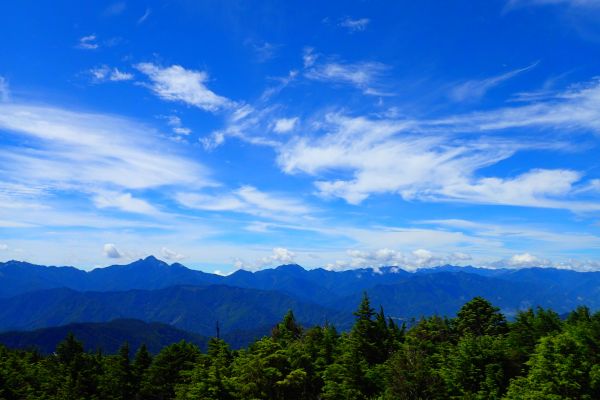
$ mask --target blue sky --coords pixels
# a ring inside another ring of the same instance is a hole
[[[447,263],[496,267],[554,266],[587,270],[600,268],[600,1],[590,0],[384,1],[366,0],[337,2],[287,1],[116,1],[81,5],[60,1],[3,2],[0,13],[0,258],[88,268],[126,262],[151,254],[208,271],[229,272],[238,268],[258,269],[290,262],[336,269],[397,264],[410,269]]]

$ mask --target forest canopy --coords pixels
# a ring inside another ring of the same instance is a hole
[[[299,325],[290,310],[273,329],[271,334],[240,350],[233,350],[220,338],[211,338],[206,352],[202,352],[196,345],[183,341],[165,347],[153,356],[144,345],[132,350],[125,342],[117,354],[84,351],[84,345],[71,334],[59,344],[53,354],[44,356],[34,350],[12,350],[0,345],[0,399],[325,399],[596,399],[600,398],[600,313],[592,314],[587,307],[579,307],[562,320],[553,310],[539,308],[522,311],[510,323],[498,309],[481,297],[474,298],[462,307],[455,318],[435,316],[419,319],[409,328],[386,316],[383,309],[375,310],[365,294],[356,312],[354,325],[349,331],[340,333],[330,325],[305,328]]]

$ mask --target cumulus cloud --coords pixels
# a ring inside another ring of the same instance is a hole
[[[135,66],[138,70],[148,76],[151,82],[148,86],[158,97],[164,100],[181,102],[202,109],[206,111],[215,112],[221,109],[230,107],[234,104],[227,98],[217,95],[206,86],[209,79],[208,74],[203,71],[189,70],[178,65],[174,65],[167,67],[163,67],[150,63],[140,63]]]
[[[542,267],[554,267],[554,263],[549,260],[540,258],[527,252],[515,254],[508,258],[489,263],[490,264],[485,266],[492,268],[512,268],[517,269],[521,268]]]
[[[285,248],[277,247],[272,250],[272,254],[269,256],[261,258],[259,262],[260,266],[269,266],[275,264],[289,264],[294,263],[295,257],[296,257],[295,253]]]
[[[281,247],[272,248],[272,254],[258,259],[250,263],[240,259],[236,259],[234,262],[234,269],[243,269],[253,271],[260,270],[258,269],[287,264],[291,264],[295,263],[296,254],[288,249]]]
[[[92,78],[93,82],[97,82],[97,83],[109,81],[115,82],[132,80],[134,78],[133,74],[121,71],[117,68],[112,68],[106,65],[103,65],[98,67],[90,69],[89,72]]]
[[[366,18],[354,19],[347,17],[342,20],[338,25],[345,28],[350,32],[364,31],[368,27],[366,26],[370,23],[370,19]]]
[[[89,50],[94,50],[98,48],[99,48],[99,44],[97,43],[97,39],[96,35],[92,34],[90,35],[84,36],[80,38],[77,46],[76,47],[80,49]]]
[[[171,250],[164,246],[161,250],[162,255],[166,260],[175,261],[180,261],[186,258],[185,256],[181,254]]]
[[[329,270],[342,270],[360,268],[373,268],[376,272],[380,272],[380,268],[385,266],[398,267],[408,271],[415,270],[419,268],[426,268],[450,264],[457,265],[462,265],[472,259],[470,255],[463,253],[455,253],[444,255],[435,254],[429,250],[423,249],[418,249],[406,254],[399,251],[387,248],[384,248],[372,251],[352,250],[347,250],[348,260],[339,260],[333,263],[326,264],[325,268]]]
[[[123,256],[119,251],[115,245],[116,244],[108,243],[103,246],[103,253],[106,257],[115,259],[122,258]]]
[[[275,121],[273,125],[273,130],[277,133],[286,133],[292,131],[295,127],[298,122],[299,118],[297,117],[293,117],[291,118],[282,118],[275,120]]]

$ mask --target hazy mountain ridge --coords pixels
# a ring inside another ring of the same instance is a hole
[[[120,318],[131,318],[149,322],[160,322],[204,336],[213,336],[217,320],[223,335],[233,334],[243,344],[245,335],[255,337],[268,332],[288,309],[294,310],[299,321],[308,326],[328,321],[345,330],[352,322],[352,315],[363,292],[368,292],[375,307],[382,305],[387,315],[402,321],[434,314],[453,315],[463,303],[476,296],[484,296],[510,316],[527,307],[551,307],[561,314],[582,304],[594,309],[600,309],[600,273],[540,268],[491,270],[472,267],[443,266],[421,270],[411,273],[395,267],[369,268],[335,272],[319,268],[306,270],[297,265],[286,265],[254,272],[240,270],[226,277],[189,269],[180,264],[170,265],[151,256],[124,266],[113,266],[85,272],[71,267],[47,267],[17,262],[0,263],[0,330],[28,330],[82,322],[105,322]]]
[[[308,325],[321,324],[326,320],[334,317],[336,312],[315,304],[300,301],[280,292],[216,285],[208,286],[175,286],[154,290],[135,290],[108,292],[80,292],[66,288],[52,289],[28,293],[5,299],[0,299],[0,330],[28,330],[63,325],[76,322],[104,322],[119,318],[129,318],[166,323],[181,329],[209,336],[215,334],[215,326],[218,320],[223,333],[274,325],[288,309],[293,309],[299,320]]]
[[[27,349],[34,348],[44,354],[49,354],[55,351],[57,344],[64,340],[68,333],[72,333],[84,343],[86,350],[91,351],[101,350],[105,353],[115,354],[124,342],[128,343],[132,354],[141,344],[145,344],[151,353],[158,353],[164,346],[184,340],[195,344],[204,350],[208,341],[207,337],[181,330],[167,324],[154,322],[150,323],[133,319],[117,319],[107,322],[83,323],[76,323],[28,331],[15,331],[0,333],[0,342],[8,347],[13,348]]]

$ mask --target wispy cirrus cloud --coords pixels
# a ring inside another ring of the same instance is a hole
[[[106,16],[116,16],[121,14],[126,10],[127,6],[127,4],[123,1],[119,1],[111,4],[104,9],[103,15]]]
[[[232,107],[234,103],[225,97],[218,95],[205,86],[209,79],[207,72],[186,69],[179,65],[174,65],[167,67],[162,67],[158,65],[150,63],[139,63],[135,67],[150,79],[151,83],[147,85],[150,90],[161,99],[175,102],[179,102],[211,112],[215,112],[223,109]]]
[[[476,80],[469,80],[455,85],[451,90],[449,94],[450,98],[455,101],[468,101],[477,100],[483,97],[488,91],[522,73],[534,68],[538,64],[537,62],[525,67],[512,70],[508,72],[488,78]]]
[[[137,20],[137,24],[140,25],[144,23],[149,17],[151,15],[152,11],[150,8],[147,8],[142,16]]]
[[[9,101],[10,97],[10,92],[9,85],[7,79],[1,76],[0,77],[0,102],[5,102]]]
[[[76,47],[80,49],[87,50],[94,50],[99,48],[100,46],[97,41],[97,38],[95,34],[90,34],[92,35],[87,35],[80,38]]]
[[[112,68],[106,65],[102,65],[91,69],[88,72],[91,77],[93,82],[97,83],[111,81],[109,82],[114,82],[127,81],[132,80],[135,76],[131,73],[122,71],[117,68]]]
[[[520,6],[537,5],[566,5],[576,7],[585,7],[600,8],[600,2],[597,0],[508,0],[507,7],[512,8]]]
[[[297,136],[285,145],[278,147],[278,162],[283,171],[290,174],[305,173],[314,176],[317,189],[324,196],[341,198],[352,204],[358,204],[374,194],[396,193],[408,200],[416,199],[424,201],[455,201],[469,203],[569,209],[576,212],[600,211],[596,197],[578,200],[577,195],[592,184],[582,171],[566,168],[548,169],[531,167],[529,171],[512,176],[484,176],[480,171],[525,150],[560,150],[560,144],[515,137],[508,139],[502,136],[504,129],[532,127],[551,131],[561,127],[574,131],[600,133],[600,83],[594,81],[587,84],[576,86],[557,94],[551,100],[431,120],[398,120],[348,116],[338,113],[329,113],[316,124],[320,128],[312,135]],[[483,137],[463,137],[459,139],[457,134],[487,131],[496,134]]]
[[[546,96],[539,101],[534,101],[518,106],[506,107],[437,119],[426,123],[431,127],[437,127],[455,132],[496,131],[514,128],[534,127],[552,130],[561,128],[571,132],[592,132],[600,134],[600,79],[596,78],[590,81],[574,85],[563,91]]]
[[[243,43],[252,50],[256,57],[257,61],[262,63],[271,60],[276,57],[278,49],[282,46],[270,42],[248,39]]]
[[[371,61],[365,61],[352,63],[335,60],[324,60],[320,61],[321,57],[310,48],[306,48],[304,52],[303,57],[305,69],[304,76],[311,80],[335,84],[349,85],[361,90],[364,94],[369,95],[384,96],[389,94],[382,90],[382,78],[389,69],[388,65],[379,62]]]
[[[350,32],[357,32],[366,30],[366,29],[370,22],[370,18],[362,18],[354,19],[347,17],[340,21],[339,26],[340,26],[346,29]]]
[[[243,186],[229,193],[213,195],[189,192],[180,192],[175,197],[178,202],[184,206],[193,209],[220,212],[233,212],[277,219],[293,216],[303,217],[313,213],[313,209],[297,199],[285,196],[261,191],[253,186]]]
[[[152,215],[158,215],[159,211],[147,201],[142,199],[136,198],[130,193],[125,193],[102,191],[94,196],[93,199],[95,206],[101,209],[110,208],[116,209],[127,212]]]
[[[0,150],[3,172],[18,182],[32,184],[42,183],[64,188],[97,186],[130,189],[141,189],[169,185],[202,185],[208,182],[208,171],[203,165],[181,156],[164,152],[164,143],[160,142],[156,131],[146,125],[124,118],[107,115],[79,112],[55,107],[9,103],[0,105],[0,129],[13,135],[17,138],[26,138],[28,145],[16,147],[6,146]]]

